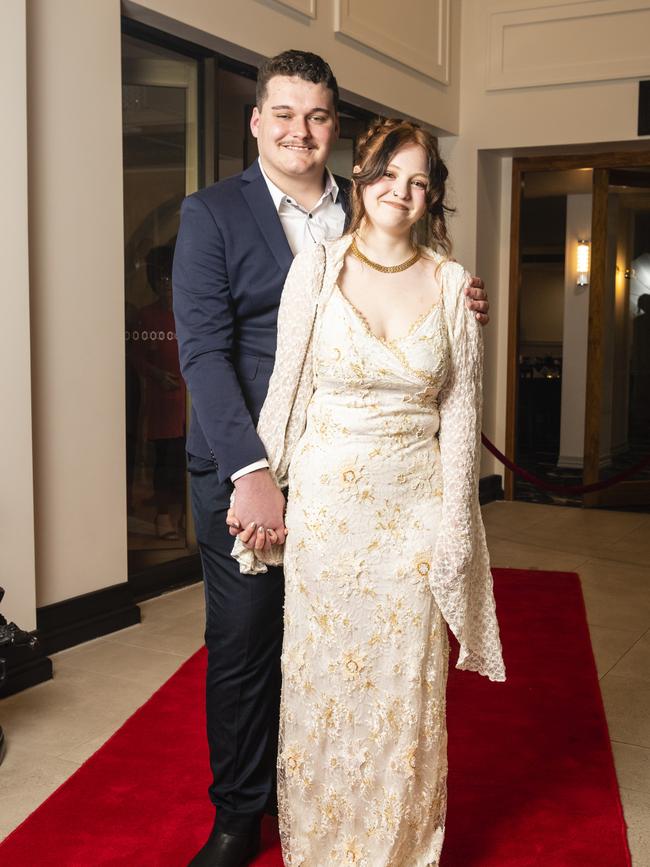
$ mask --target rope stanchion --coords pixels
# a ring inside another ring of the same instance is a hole
[[[481,437],[483,445],[508,469],[540,489],[557,493],[578,495],[599,491],[614,486],[650,466],[650,454],[631,467],[605,480],[587,485],[563,485],[545,480],[517,465],[509,459],[482,433]]]

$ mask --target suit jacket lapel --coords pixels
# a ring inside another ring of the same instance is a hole
[[[344,232],[347,231],[350,221],[351,214],[350,211],[350,192],[351,182],[346,178],[335,176],[335,178],[339,188],[339,200],[343,208],[345,215]]]
[[[242,192],[245,199],[258,226],[279,266],[284,272],[288,272],[293,260],[293,256],[272,199],[257,162],[254,162],[241,176],[243,181]]]

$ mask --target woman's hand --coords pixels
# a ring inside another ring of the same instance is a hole
[[[255,522],[250,523],[243,531],[235,513],[234,506],[231,506],[228,511],[226,521],[231,537],[239,536],[242,542],[249,548],[255,550],[268,550],[272,544],[283,544],[287,531],[286,526],[284,529],[284,537],[280,543],[276,530],[258,528]]]
[[[272,544],[283,544],[286,537],[286,529],[283,518],[285,502],[284,497],[267,470],[262,470],[250,474],[237,480],[230,507],[227,514],[226,522],[231,536],[239,536],[243,544],[251,550],[269,550]],[[242,511],[248,516],[248,523],[242,520]],[[268,520],[264,521],[261,515],[267,514]],[[251,491],[249,488],[248,481],[254,485]],[[259,520],[249,520],[256,517]]]

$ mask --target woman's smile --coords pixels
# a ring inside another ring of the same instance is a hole
[[[396,201],[388,200],[381,200],[382,204],[390,205],[390,206],[399,210],[408,212],[409,210],[408,206],[403,205]]]

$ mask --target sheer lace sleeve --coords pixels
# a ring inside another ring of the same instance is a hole
[[[294,260],[285,283],[278,315],[278,332],[276,357],[267,395],[260,415],[257,431],[266,451],[270,469],[279,487],[286,488],[288,481],[288,471],[292,456],[305,427],[307,408],[313,392],[312,340],[317,302],[323,281],[325,266],[325,251],[322,244],[299,253]],[[239,563],[241,572],[253,574],[267,571],[267,565],[281,565],[283,560],[283,546],[274,545],[269,552],[251,552],[237,537],[231,554]]]
[[[488,553],[478,497],[482,395],[483,345],[481,327],[466,306],[464,292],[470,276],[456,262],[443,265],[444,304],[451,347],[451,367],[448,379],[439,397],[440,423],[439,437],[443,486],[442,517],[431,576],[431,589],[446,620],[460,643],[460,652],[457,667],[477,671],[493,680],[505,680],[505,674],[496,615]]]
[[[288,483],[288,468],[296,446],[304,430],[307,408],[313,392],[312,340],[318,296],[322,285],[325,266],[325,253],[323,245],[301,252],[295,259],[286,280],[278,315],[278,336],[275,363],[267,395],[259,418],[258,433],[265,446],[271,469],[279,486],[285,488]]]

